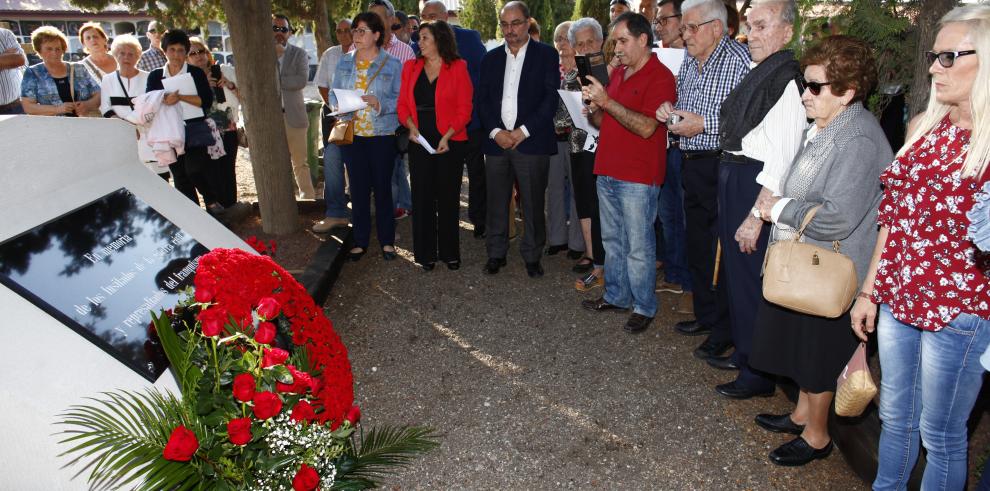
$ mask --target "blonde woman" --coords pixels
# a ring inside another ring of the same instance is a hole
[[[88,56],[81,61],[82,65],[86,68],[92,78],[98,81],[102,80],[104,76],[117,70],[118,67],[115,58],[110,54],[108,37],[98,22],[87,22],[80,28],[78,36],[84,51]]]

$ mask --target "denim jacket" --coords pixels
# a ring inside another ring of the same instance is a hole
[[[21,86],[21,96],[32,98],[38,103],[44,105],[58,105],[62,104],[56,84],[44,64],[40,63],[29,67],[24,74]],[[73,63],[67,63],[68,70],[73,70],[74,94],[75,100],[80,102],[88,100],[100,92],[100,85],[94,81],[85,68],[81,65]]]
[[[378,55],[369,68],[368,77],[372,77],[382,63],[386,63],[367,90],[378,98],[380,105],[380,110],[377,114],[372,111],[372,120],[375,136],[392,135],[399,125],[397,114],[397,106],[401,81],[401,63],[394,57],[390,55],[384,50],[380,49]],[[355,60],[356,50],[342,56],[336,68],[332,88],[354,90],[357,77],[357,72]],[[332,89],[329,96],[330,104],[336,106],[337,102]],[[352,113],[344,117],[354,117]]]

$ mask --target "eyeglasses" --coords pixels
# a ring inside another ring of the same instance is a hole
[[[150,29],[146,31],[148,32],[146,33],[157,34],[158,31],[155,29]]]
[[[654,19],[653,24],[656,25],[666,26],[670,18],[678,18],[682,16],[681,14],[676,14],[674,15],[666,16],[662,17],[658,17]]]
[[[345,29],[336,29],[335,33],[336,32],[338,34],[346,34],[351,32],[351,29],[349,28]]]
[[[363,27],[359,28],[355,28],[351,30],[352,34],[360,36],[366,34],[373,32],[371,31],[373,30]]]
[[[510,23],[504,22],[500,22],[499,25],[503,31],[510,29],[515,29],[520,27],[524,25],[528,26],[529,22],[525,20],[516,19]]]
[[[419,28],[418,26],[411,26],[409,31],[416,32],[420,29]]]
[[[287,33],[291,30],[287,27],[274,25],[272,26],[273,32]]]
[[[188,56],[194,56],[207,53],[206,52],[206,50],[193,50],[188,53]]]
[[[693,35],[697,33],[700,27],[713,22],[717,19],[712,19],[705,22],[698,24],[686,24],[682,25],[679,29],[680,34],[684,34],[688,32]]]
[[[940,65],[945,68],[949,68],[953,66],[955,59],[959,57],[968,55],[975,54],[976,50],[968,50],[964,51],[945,51],[939,52],[929,51],[925,53],[927,62],[930,66],[937,59]]]
[[[810,91],[812,95],[816,96],[820,95],[823,88],[832,84],[832,82],[814,82],[805,80],[803,76],[799,75],[796,78],[800,94],[803,93],[806,89]]]

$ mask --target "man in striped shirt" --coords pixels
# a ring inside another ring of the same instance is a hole
[[[20,102],[22,71],[26,61],[25,54],[12,31],[0,27],[0,115],[9,114],[25,114]]]
[[[719,278],[716,274],[718,165],[720,160],[719,139],[719,121],[721,104],[726,97],[749,72],[751,60],[748,49],[727,36],[727,10],[722,0],[686,0],[681,7],[682,14],[680,32],[688,52],[679,71],[677,87],[677,104],[673,108],[666,104],[657,111],[657,119],[667,123],[669,131],[680,136],[680,147],[683,158],[682,173],[686,222],[686,247],[693,292],[694,320],[677,323],[676,330],[685,335],[711,335],[693,352],[697,358],[706,359],[721,355],[732,346],[726,288],[709,288]],[[672,114],[681,119],[675,124],[668,119]]]

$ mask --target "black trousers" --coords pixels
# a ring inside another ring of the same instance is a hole
[[[438,260],[448,262],[460,260],[459,245],[459,211],[464,149],[468,143],[451,141],[449,151],[443,154],[430,155],[419,145],[414,143],[409,145],[409,165],[413,208],[415,212],[412,216],[413,240],[413,249],[416,262],[420,264],[434,263]]]
[[[505,258],[508,252],[509,242],[508,238],[509,206],[514,182],[518,182],[518,187],[521,197],[521,206],[524,218],[524,232],[519,245],[520,253],[526,263],[536,263],[541,259],[546,240],[545,196],[548,183],[549,163],[549,155],[530,155],[511,150],[504,150],[502,156],[487,155],[485,164],[487,193],[486,242],[488,258]]]
[[[602,241],[600,215],[596,181],[597,177],[594,172],[595,153],[586,151],[571,154],[572,180],[572,191],[575,197],[577,212],[580,219],[591,218],[591,231],[593,263],[599,266],[603,266],[605,261],[605,252]]]
[[[735,349],[733,358],[740,368],[736,380],[737,384],[758,392],[773,390],[774,382],[762,373],[754,371],[749,365],[758,307],[763,302],[761,271],[771,228],[770,224],[763,221],[755,252],[748,254],[741,252],[735,234],[740,225],[750,216],[750,211],[763,186],[756,182],[757,175],[762,171],[764,163],[747,157],[723,157],[719,167],[719,192],[718,196],[719,234],[722,245],[722,261],[725,273],[722,283],[728,295],[732,339]]]
[[[697,322],[713,328],[709,339],[716,342],[726,342],[731,340],[731,336],[728,315],[728,301],[724,284],[724,267],[719,268],[719,288],[712,288],[715,271],[716,253],[718,237],[717,229],[718,217],[718,171],[719,157],[709,156],[693,159],[691,151],[683,151],[684,158],[682,173],[684,192],[684,205],[686,221],[686,245],[688,266],[693,286],[693,305]]]
[[[483,128],[469,131],[468,139],[462,152],[462,158],[467,168],[469,184],[468,203],[468,213],[469,221],[477,228],[484,229],[487,215],[487,198],[484,154],[482,150],[483,144],[487,136]]]
[[[207,166],[209,180],[215,191],[218,202],[225,207],[231,206],[237,202],[237,188],[235,171],[238,148],[236,131],[226,131],[222,133],[223,144],[226,155],[220,159],[211,161]]]
[[[195,203],[199,204],[197,192],[202,196],[207,206],[218,202],[217,195],[212,182],[212,175],[208,167],[213,163],[208,154],[205,146],[198,148],[186,148],[184,154],[177,157],[177,161],[169,166],[175,188],[181,192]]]

